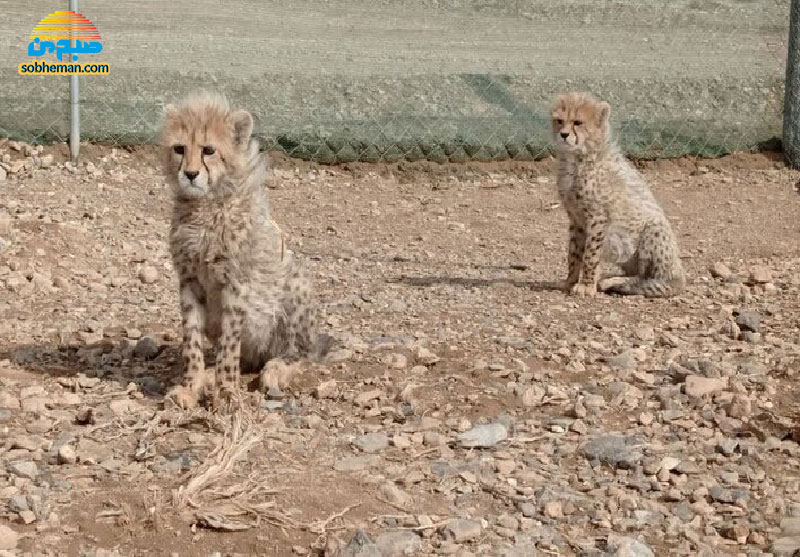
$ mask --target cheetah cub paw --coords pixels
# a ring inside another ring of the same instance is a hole
[[[189,388],[183,385],[177,385],[167,392],[166,397],[174,402],[179,407],[184,410],[192,409],[198,406],[199,399],[196,393]]]
[[[585,297],[595,297],[598,293],[596,285],[590,284],[579,283],[572,286],[570,292],[572,295],[584,298]]]

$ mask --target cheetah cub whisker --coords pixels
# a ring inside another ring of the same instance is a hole
[[[676,239],[668,220],[643,178],[624,156],[610,135],[610,105],[585,93],[571,92],[558,96],[552,108],[552,133],[558,160],[557,184],[559,196],[569,218],[568,274],[563,287],[570,293],[581,296],[595,296],[599,289],[607,293],[653,297],[669,297],[681,293],[685,286],[685,276]],[[622,275],[600,278],[598,269],[602,261],[621,267]]]
[[[317,307],[312,295],[312,286],[295,254],[284,248],[283,236],[270,214],[265,185],[268,169],[267,157],[259,152],[257,141],[252,139],[253,119],[248,111],[231,109],[223,96],[199,91],[176,106],[168,105],[165,110],[162,139],[165,175],[172,186],[174,205],[169,242],[173,263],[178,276],[183,330],[182,354],[184,373],[182,384],[173,388],[167,395],[184,408],[195,407],[202,398],[210,397],[214,404],[227,403],[238,389],[241,370],[258,372],[273,358],[295,361],[315,353],[317,346]],[[204,336],[217,346],[216,368],[212,372],[205,368],[203,353]]]

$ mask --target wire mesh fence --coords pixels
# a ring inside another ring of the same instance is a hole
[[[692,154],[710,156],[777,145],[781,129],[789,12],[789,0],[330,0],[234,0],[224,3],[207,0],[163,2],[155,0],[121,1],[81,0],[79,9],[100,31],[104,49],[96,58],[110,65],[110,75],[81,77],[81,139],[117,145],[157,142],[163,105],[198,87],[221,90],[237,105],[250,109],[256,120],[256,132],[266,147],[281,149],[291,156],[323,162],[421,160],[443,161],[533,159],[548,152],[548,105],[563,90],[589,90],[612,103],[615,132],[627,154],[639,157],[665,157]],[[16,65],[25,60],[30,31],[47,13],[67,8],[65,1],[23,3],[0,0],[4,15],[0,48],[9,63],[0,72],[0,134],[31,142],[65,141],[69,130],[68,77],[16,75]]]

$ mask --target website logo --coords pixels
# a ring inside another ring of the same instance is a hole
[[[93,23],[80,13],[73,11],[57,11],[42,19],[31,32],[27,53],[31,57],[42,57],[49,54],[54,54],[59,63],[48,63],[44,61],[24,62],[19,65],[18,73],[22,75],[107,75],[110,69],[109,64],[79,63],[79,55],[100,53],[103,49],[99,32]]]

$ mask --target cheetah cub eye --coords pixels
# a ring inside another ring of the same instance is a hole
[[[212,156],[216,151],[215,147],[208,145],[207,146],[203,146],[202,150],[202,154],[205,156]]]
[[[176,154],[180,155],[183,155],[185,151],[185,146],[181,145],[175,145],[173,146],[173,150]]]

